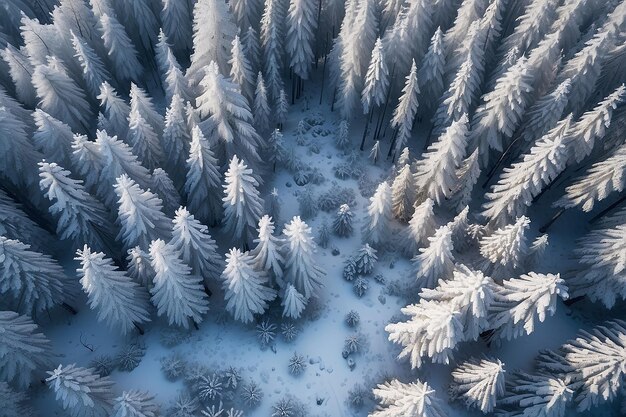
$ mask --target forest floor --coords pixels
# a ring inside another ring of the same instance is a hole
[[[82,294],[75,302],[80,313],[73,317],[62,311],[54,313],[50,324],[43,323],[43,331],[53,342],[55,352],[64,352],[57,362],[87,366],[99,355],[115,355],[127,344],[138,344],[146,349],[140,365],[130,372],[114,371],[111,375],[119,389],[141,389],[153,393],[165,412],[185,385],[182,379],[170,382],[161,371],[161,359],[178,354],[192,371],[205,368],[215,372],[232,366],[241,370],[242,384],[254,380],[265,394],[260,405],[253,409],[242,407],[238,389],[233,400],[226,392],[223,398],[225,405],[243,409],[246,416],[270,417],[274,403],[289,394],[307,410],[307,416],[333,417],[366,416],[375,404],[369,394],[373,386],[391,376],[408,382],[418,377],[429,382],[443,399],[447,399],[446,387],[450,381],[450,365],[425,365],[418,371],[411,371],[408,363],[396,359],[399,349],[388,341],[384,327],[391,320],[401,317],[400,309],[417,298],[417,290],[409,261],[391,249],[381,253],[374,272],[368,277],[369,289],[361,299],[354,292],[352,283],[342,279],[344,261],[362,246],[361,232],[370,196],[379,182],[387,177],[391,169],[391,161],[384,159],[374,166],[367,158],[373,141],[369,138],[364,152],[357,151],[363,130],[363,120],[354,121],[350,129],[353,154],[335,148],[335,135],[339,121],[339,114],[331,112],[328,103],[318,104],[318,90],[312,85],[292,108],[284,128],[284,140],[287,148],[293,147],[295,155],[312,168],[317,168],[325,179],[321,184],[308,184],[316,198],[329,189],[334,194],[345,186],[353,191],[354,234],[349,238],[332,237],[326,249],[319,248],[315,258],[327,273],[319,298],[308,306],[303,318],[297,322],[300,332],[292,342],[285,341],[280,334],[280,306],[274,304],[266,317],[279,328],[273,346],[262,348],[258,340],[255,324],[243,326],[223,313],[223,294],[217,282],[211,300],[211,309],[198,330],[189,330],[180,344],[169,348],[163,344],[162,337],[167,325],[160,318],[146,326],[146,335],[122,337],[97,322],[95,313],[89,309]],[[531,369],[533,360],[540,349],[555,348],[574,336],[580,327],[588,327],[599,318],[575,312],[577,305],[570,308],[559,302],[556,315],[537,326],[536,332],[530,336],[490,348],[482,341],[463,345],[455,358],[459,361],[482,353],[502,359],[508,372],[518,368]],[[539,268],[541,272],[559,272],[566,265],[575,237],[582,235],[574,214],[567,214],[550,230],[550,246]],[[267,180],[261,195],[266,196],[275,186],[283,202],[277,229],[299,212],[297,196],[305,187],[298,186],[290,172],[279,166],[273,180]],[[53,394],[42,385],[34,402],[43,417],[64,415],[53,398]],[[362,336],[362,352],[349,355],[356,362],[352,371],[342,355],[345,338],[356,333]],[[362,178],[337,179],[333,168],[349,160],[352,167],[362,167]],[[307,367],[300,376],[289,374],[288,362],[294,351],[306,357]],[[348,402],[349,392],[358,384],[369,392],[361,409],[352,408]],[[335,213],[320,211],[313,217],[305,219],[316,237],[322,221],[332,222]],[[315,121],[303,144],[296,143],[297,122],[305,118]],[[534,236],[539,225],[547,220],[552,211],[540,204],[532,214]],[[459,402],[447,404],[449,416],[475,416]],[[343,319],[350,309],[360,314],[360,324],[351,330]],[[216,228],[210,231],[217,240],[222,254],[228,249],[227,239]],[[415,156],[422,151],[424,129],[416,126]],[[66,253],[67,274],[75,275],[76,264],[71,253]],[[380,141],[385,155],[389,145],[388,137]],[[378,282],[374,277],[380,273],[385,283]],[[612,415],[606,409],[602,416]]]

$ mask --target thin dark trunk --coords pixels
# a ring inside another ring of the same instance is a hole
[[[546,192],[552,188],[553,184],[555,184],[562,175],[563,175],[564,171],[561,171],[554,179],[553,181],[552,181],[544,188],[541,191],[537,196],[533,198],[532,203],[534,203],[540,199],[545,193]]]
[[[514,140],[513,140],[501,155],[494,166],[490,170],[486,179],[482,186],[483,189],[485,189],[491,181],[497,170],[505,160],[512,148],[517,142],[521,136],[519,136]]]
[[[377,141],[380,134],[380,130],[382,126],[390,98],[392,86],[392,82],[395,71],[395,62],[390,73],[390,81],[387,93],[386,94],[385,103],[383,109],[383,111],[380,116],[377,125],[374,136],[374,140]]]
[[[546,224],[542,226],[539,230],[541,233],[545,233],[551,226],[566,210],[565,208],[561,208]]]
[[[625,201],[626,201],[626,195],[624,195],[605,209],[603,210],[595,216],[588,223],[592,224],[596,222],[601,218],[612,211]]]
[[[73,307],[65,302],[64,301],[61,305],[61,306],[73,315],[75,315],[77,314],[77,310]]]
[[[291,77],[292,81],[292,89],[291,100],[291,104],[293,105],[295,104],[296,88],[296,78],[298,77],[293,76]]]
[[[362,140],[360,146],[360,150],[363,151],[364,149],[365,142],[368,131],[369,125],[372,117],[373,111],[373,106],[371,106],[369,112],[365,125],[364,132],[363,130]]]
[[[320,91],[320,98],[319,102],[320,106],[322,104],[324,88],[325,78],[326,69],[327,57],[328,55],[326,51],[327,51],[328,43],[328,33],[326,36],[325,49],[324,58],[324,62],[322,70],[322,77]]]
[[[331,112],[334,112],[334,110],[335,101],[337,89],[336,86],[333,92],[332,100],[331,105]]]
[[[197,322],[196,321],[192,319],[192,323],[195,329],[198,330],[199,330],[199,326]]]
[[[571,298],[570,298],[566,300],[563,302],[566,306],[570,306],[584,299],[584,296],[579,296]]]
[[[322,0],[319,0],[318,6],[317,23],[317,28],[319,31],[320,25],[322,7]],[[319,51],[319,42],[315,42],[316,47],[315,48],[315,58],[314,62],[315,66],[315,69],[318,69]]]
[[[133,322],[134,327],[136,328],[140,335],[144,335],[144,330],[140,325],[135,322]]]
[[[387,156],[387,158],[392,155],[392,151],[394,148],[397,138],[398,133],[398,129],[395,129],[393,136],[392,134],[392,139],[390,145]],[[392,159],[392,163],[395,159],[395,151]]]

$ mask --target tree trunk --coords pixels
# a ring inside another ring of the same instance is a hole
[[[539,228],[540,233],[546,233],[547,231],[550,227],[566,210],[565,208],[561,208],[546,224]]]
[[[588,223],[592,224],[596,222],[605,215],[609,213],[619,206],[619,205],[625,201],[626,201],[626,195],[624,195],[605,209],[603,210],[595,216]]]

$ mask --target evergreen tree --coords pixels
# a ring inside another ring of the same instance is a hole
[[[195,5],[193,11],[193,53],[191,57],[191,65],[186,73],[191,85],[195,85],[205,76],[206,68],[211,62],[215,62],[222,73],[228,73],[228,62],[232,41],[237,32],[237,28],[232,15],[228,9],[228,5],[223,2],[216,2],[212,0],[199,0]]]
[[[52,236],[45,230],[27,216],[26,212],[24,212],[21,205],[17,203],[0,189],[0,235],[4,236],[9,239],[17,240],[19,239],[28,244],[35,250],[41,252],[48,252],[53,246]]]
[[[375,246],[384,244],[389,240],[391,231],[392,213],[392,206],[391,189],[386,182],[382,182],[377,188],[375,193],[370,199],[370,203],[368,207],[368,223],[365,225],[363,233],[365,241]]]
[[[168,216],[172,216],[177,208],[180,206],[180,196],[168,174],[161,168],[155,168],[152,174],[152,191],[162,200],[163,206],[163,210]]]
[[[113,408],[113,413],[112,417],[157,417],[159,408],[155,401],[154,396],[145,392],[134,390],[129,391],[124,391],[120,396],[115,398],[115,402]],[[173,0],[172,3],[176,3]]]
[[[210,234],[207,227],[201,223],[184,207],[180,207],[176,211],[173,223],[171,246],[180,254],[181,258],[187,265],[191,267],[193,274],[202,276],[205,280],[205,285],[211,280],[216,280],[220,275],[222,271],[222,261],[220,256],[217,251],[217,246]]]
[[[444,409],[443,403],[436,395],[435,390],[430,387],[428,383],[422,383],[419,379],[414,382],[406,384],[401,382],[396,379],[378,385],[373,391],[375,397],[380,401],[381,407],[370,414],[371,417],[443,417],[447,415]]]
[[[496,230],[491,234],[480,239],[480,253],[487,261],[487,268],[492,271],[493,276],[497,278],[507,277],[522,266],[528,251],[526,232],[530,225],[530,221],[526,216],[522,216],[517,219],[515,223]]]
[[[479,154],[477,148],[472,154],[462,161],[460,166],[456,173],[457,181],[457,185],[453,190],[453,203],[457,212],[461,210],[471,202],[473,189],[477,182],[481,172],[479,164]]]
[[[45,64],[38,65],[35,69],[32,76],[32,81],[39,99],[38,106],[52,116],[68,124],[73,130],[84,132],[88,131],[89,119],[91,115],[90,107],[86,99],[84,92],[69,75],[65,65],[57,57],[50,56]]]
[[[273,300],[276,295],[275,291],[267,286],[268,278],[266,272],[261,270],[255,270],[253,266],[253,259],[247,252],[243,253],[238,249],[232,248],[226,256],[226,265],[221,277],[224,281],[223,288],[225,292],[226,308],[233,316],[237,320],[247,323],[252,322],[254,314],[263,314],[268,307],[267,303]]]
[[[279,96],[276,101],[276,104],[274,109],[275,113],[275,120],[278,126],[282,129],[283,125],[286,120],[289,106],[286,93],[284,89],[279,90]]]
[[[71,128],[66,124],[56,119],[40,109],[36,109],[33,113],[33,118],[38,129],[33,134],[33,143],[43,154],[49,160],[57,163],[66,165],[71,162],[73,134]]]
[[[172,51],[168,48],[167,57],[167,61],[168,65],[164,80],[166,93],[166,97],[169,101],[175,95],[179,95],[186,100],[190,100],[194,97],[194,93],[189,86],[188,81],[185,77],[181,68]]]
[[[67,297],[71,295],[70,286],[61,266],[52,258],[48,255],[31,250],[29,246],[19,241],[0,236],[0,257],[2,261],[0,265],[0,293],[4,295],[0,303],[3,308],[7,307],[20,313],[34,315],[64,303]]]
[[[428,197],[425,201],[416,207],[402,238],[402,249],[405,254],[412,257],[418,252],[418,248],[428,243],[428,238],[434,234],[437,227],[434,216],[433,208],[434,202]]]
[[[72,417],[86,416],[103,417],[111,414],[113,403],[113,390],[114,382],[107,377],[101,377],[91,368],[86,368],[78,367],[74,363],[66,366],[60,365],[52,371],[48,371],[49,377],[45,379],[46,384],[55,392],[56,399],[62,406]]]
[[[23,389],[27,388],[33,379],[33,373],[43,370],[50,366],[51,358],[51,349],[50,342],[43,333],[39,333],[39,327],[27,315],[20,315],[12,311],[0,311],[0,367],[0,380],[13,384]]]
[[[350,144],[349,133],[349,122],[346,120],[342,120],[339,124],[338,129],[335,140],[336,141],[336,145],[339,149],[343,149],[343,150],[347,149]]]
[[[30,401],[28,396],[23,391],[14,391],[6,382],[0,382],[0,401],[3,405],[2,414],[3,417],[18,417],[28,415],[34,415],[35,411],[30,406]]]
[[[391,189],[392,193],[392,209],[394,217],[402,221],[408,221],[411,217],[414,211],[413,206],[415,199],[415,189],[414,180],[410,165],[407,163],[400,168],[398,174],[393,181]]]
[[[133,152],[147,169],[152,170],[160,165],[160,161],[164,160],[164,155],[159,142],[159,137],[151,125],[139,113],[137,109],[132,109],[129,116],[129,125],[128,140],[132,147]]]
[[[25,53],[23,48],[18,49],[8,43],[4,49],[0,50],[0,55],[8,66],[8,71],[15,88],[16,96],[19,101],[30,107],[35,107],[37,100],[36,92],[31,80],[33,71],[33,67]]]
[[[348,237],[352,234],[353,228],[352,224],[353,214],[347,204],[342,204],[339,208],[336,214],[333,224],[333,229],[334,233],[341,237]]]
[[[505,396],[500,400],[500,404],[511,405],[517,409],[509,413],[513,417],[521,417],[526,413],[548,417],[565,417],[567,409],[573,398],[573,390],[570,388],[565,380],[549,375],[543,373],[534,375],[521,372],[515,372],[511,379],[507,380],[507,386]]]
[[[456,169],[460,167],[465,153],[468,131],[468,120],[467,115],[463,115],[458,121],[454,121],[436,141],[428,147],[421,160],[417,161],[415,170],[414,179],[417,189],[440,205],[452,195],[452,190],[456,189],[457,183]]]
[[[118,212],[121,229],[118,237],[123,243],[125,248],[129,249],[137,245],[144,249],[148,247],[151,241],[160,238],[167,238],[171,235],[169,226],[170,222],[161,210],[162,202],[157,196],[148,190],[143,190],[131,179],[127,175],[123,175],[118,178],[114,187],[118,200]]]
[[[262,59],[260,42],[258,34],[256,30],[252,26],[248,26],[242,38],[244,51],[245,55],[250,61],[251,67],[253,71],[257,71],[261,69],[261,65]]]
[[[390,82],[389,77],[389,71],[386,64],[383,46],[381,39],[377,38],[376,42],[372,51],[369,66],[365,78],[365,85],[361,95],[361,99],[364,114],[367,114],[373,106],[380,107],[385,101]]]
[[[355,261],[357,273],[364,275],[369,275],[372,271],[378,259],[376,255],[377,251],[366,243],[358,252]]]
[[[158,135],[163,131],[164,125],[163,118],[156,109],[149,94],[143,89],[139,87],[134,83],[131,82],[130,91],[130,104],[129,123],[132,119],[132,114],[134,113],[141,116],[152,128]]]
[[[380,151],[381,153],[380,146],[380,141],[376,139],[375,143],[371,149],[369,154],[369,158],[371,159],[374,164],[376,164],[380,156]]]
[[[186,157],[189,153],[191,138],[187,125],[185,117],[184,101],[180,95],[174,94],[166,111],[165,117],[164,128],[161,141],[163,151],[166,156],[165,161],[165,166],[167,170],[178,189],[182,189],[184,184],[185,174],[184,169],[186,162]]]
[[[413,263],[415,267],[418,282],[421,287],[432,288],[436,286],[438,280],[449,278],[452,274],[454,266],[454,257],[452,254],[453,247],[452,240],[452,231],[445,225],[438,228],[433,236],[428,238],[430,243],[428,247],[419,249],[420,253],[413,258]]]
[[[418,72],[418,79],[421,96],[428,98],[423,101],[426,106],[430,106],[442,95],[444,88],[445,53],[443,41],[443,33],[440,27],[438,27],[431,39],[429,48]]]
[[[316,3],[305,0],[290,0],[287,18],[286,21],[287,25],[286,42],[285,47],[290,59],[290,65],[296,75],[302,79],[308,79],[311,64],[314,60],[313,45],[317,31]]]
[[[260,15],[260,8],[261,4],[260,0],[234,0],[229,3],[232,11],[236,18],[238,24],[241,29],[249,28],[251,24],[255,24],[258,22]]]
[[[253,71],[250,62],[238,35],[237,34],[234,38],[232,43],[231,56],[229,63],[231,67],[230,72],[230,77],[240,88],[243,95],[250,101],[255,97],[253,94]]]
[[[259,184],[254,177],[251,169],[235,155],[230,162],[228,171],[226,173],[223,187],[225,196],[223,197],[224,217],[223,221],[225,229],[234,239],[239,240],[245,245],[253,235],[255,227],[262,215],[263,200],[260,197],[257,188]]]
[[[217,139],[222,151],[218,153],[218,159],[222,160],[222,154],[226,155],[226,159],[232,159],[235,155],[246,160],[254,168],[259,167],[261,162],[258,153],[258,149],[262,142],[260,137],[252,126],[253,117],[245,97],[241,94],[237,85],[220,74],[216,65],[213,61],[206,70],[204,77],[200,83],[203,92],[197,99],[197,109],[201,118],[206,119],[201,122],[200,126],[206,134],[212,136]]]
[[[107,119],[113,130],[107,133],[112,135],[116,135],[121,139],[125,140],[128,133],[128,122],[130,111],[130,106],[119,96],[115,90],[109,83],[105,81],[100,85],[100,93],[97,97],[100,101],[100,105],[104,110]]]
[[[410,72],[406,78],[406,82],[399,100],[398,105],[394,111],[393,117],[391,121],[391,126],[397,130],[395,138],[395,153],[399,153],[406,145],[410,136],[418,106],[419,85],[417,79],[417,68],[414,60],[413,60]]]
[[[489,324],[495,331],[493,337],[509,340],[532,333],[535,328],[535,319],[542,323],[547,316],[555,315],[557,298],[568,299],[568,294],[564,279],[560,278],[559,274],[539,274],[532,272],[505,281],[495,292],[494,302],[491,306]]]
[[[88,140],[87,135],[74,135],[72,142],[71,166],[73,166],[76,174],[80,176],[84,181],[85,188],[93,193],[97,192],[101,172],[103,169],[102,153],[100,147],[97,142]]]
[[[498,399],[504,394],[505,388],[505,382],[504,378],[505,374],[504,364],[500,360],[487,358],[478,360],[473,358],[462,363],[452,371],[452,375],[453,381],[450,388],[451,397],[462,398],[467,406],[477,408],[484,413],[490,413],[494,408]]]
[[[202,221],[214,225],[218,223],[222,213],[217,195],[220,183],[220,174],[217,166],[218,162],[210,148],[208,143],[199,127],[195,126],[192,131],[191,147],[187,161],[187,178],[185,184],[185,190],[190,210]]]
[[[191,5],[187,2],[182,2],[174,0],[162,0],[161,19],[163,26],[163,30],[167,38],[172,44],[174,50],[180,52],[185,52],[192,49],[192,14]]]
[[[270,126],[271,112],[268,102],[267,92],[261,71],[257,74],[257,79],[253,105],[254,113],[254,124],[256,129],[260,132],[267,132]]]
[[[296,288],[291,284],[287,284],[281,303],[283,307],[283,317],[286,317],[294,319],[298,319],[301,315],[306,306],[307,302],[306,298],[296,290]]]
[[[113,63],[115,69],[114,74],[119,82],[125,82],[134,80],[138,80],[142,72],[142,68],[139,62],[136,48],[128,36],[123,27],[114,15],[103,13],[99,18],[99,25],[103,42],[106,49],[107,49],[109,58]]]
[[[118,9],[125,26],[134,40],[136,44],[140,43],[145,51],[150,51],[156,42],[158,30],[158,21],[151,5],[151,0],[137,0],[132,2],[127,2],[117,3]]]
[[[77,271],[82,286],[89,299],[90,308],[98,311],[98,321],[105,321],[110,328],[119,329],[123,335],[128,333],[132,328],[150,320],[147,309],[148,305],[146,294],[140,290],[138,284],[132,281],[125,273],[115,266],[110,258],[106,258],[103,252],[93,252],[86,244],[82,250],[77,250],[75,259],[82,264]]]
[[[253,241],[256,245],[254,249],[250,252],[252,259],[252,264],[255,270],[268,272],[271,284],[275,276],[279,281],[283,274],[284,257],[280,252],[285,240],[274,235],[274,231],[275,227],[271,217],[265,214],[259,221],[257,231],[259,236]]]
[[[93,96],[99,95],[100,87],[102,83],[110,79],[109,73],[104,64],[94,49],[84,40],[70,30],[75,56],[81,66],[83,79],[87,86],[89,93]]]
[[[260,35],[264,58],[264,72],[270,97],[274,100],[278,98],[280,90],[284,88],[282,80],[283,66],[282,68],[284,49],[284,29],[285,11],[279,0],[265,0],[264,9],[261,20]]]
[[[316,263],[313,257],[316,250],[316,246],[311,235],[311,228],[296,215],[284,228],[283,233],[286,237],[286,241],[284,250],[285,264],[285,280],[288,284],[292,284],[298,292],[304,296],[307,300],[313,296],[323,285],[322,280],[325,273]]]
[[[208,301],[202,285],[202,277],[191,274],[191,268],[181,261],[179,253],[174,246],[167,244],[162,239],[152,240],[149,249],[152,267],[155,272],[154,285],[150,290],[152,296],[151,300],[156,307],[158,316],[165,314],[170,325],[174,324],[188,329],[190,318],[196,325],[202,321],[202,315],[208,311]]]
[[[550,130],[554,128],[563,115],[564,110],[568,100],[568,95],[571,84],[571,79],[567,79],[558,85],[549,93],[538,99],[528,110],[525,114],[523,123],[520,128],[521,132],[520,136],[526,143],[530,143],[540,138]]]
[[[267,157],[268,162],[272,164],[274,173],[275,171],[277,163],[283,163],[286,157],[286,152],[287,152],[283,143],[283,135],[279,129],[275,129],[270,135],[267,141],[267,147],[266,151]]]
[[[154,279],[155,273],[151,265],[151,262],[149,254],[138,246],[135,246],[127,251],[127,261],[128,265],[127,270],[129,276],[136,282],[146,288],[150,288]]]
[[[45,196],[53,203],[48,210],[57,218],[57,234],[60,239],[70,239],[75,247],[79,247],[83,244],[89,244],[100,250],[110,250],[114,238],[113,233],[115,229],[104,206],[85,190],[80,180],[75,180],[70,177],[70,172],[55,163],[48,163],[44,161],[39,164],[40,179],[40,186]]]

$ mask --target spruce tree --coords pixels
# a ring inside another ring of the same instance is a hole
[[[89,93],[93,96],[98,95],[102,83],[110,79],[109,73],[104,64],[94,49],[83,39],[70,30],[72,38],[71,39],[75,54],[74,56],[78,61],[82,69],[82,77],[87,86]]]
[[[342,204],[339,208],[336,214],[333,224],[333,229],[334,233],[341,237],[348,237],[352,234],[353,228],[352,222],[353,214],[347,204]]]
[[[150,124],[144,118],[137,109],[131,109],[129,117],[129,125],[128,140],[132,147],[133,153],[138,157],[141,162],[149,171],[159,166],[164,157],[163,151],[160,144],[158,135]]]
[[[392,208],[391,188],[386,182],[382,182],[377,188],[375,193],[370,199],[370,203],[368,207],[368,223],[365,225],[363,233],[365,241],[377,247],[382,245],[387,242],[391,234]]]
[[[402,221],[408,221],[411,217],[414,211],[413,206],[415,199],[415,189],[414,180],[410,165],[407,163],[401,167],[397,175],[393,181],[391,189],[392,193],[392,209],[394,217]]]
[[[250,253],[252,257],[252,263],[255,270],[267,272],[272,284],[274,276],[277,280],[281,280],[283,273],[284,258],[281,252],[282,247],[285,240],[274,235],[275,226],[271,216],[265,215],[259,220],[257,231],[259,236],[254,239],[255,247]]]
[[[252,67],[238,35],[236,35],[233,40],[232,44],[230,64],[230,76],[233,81],[238,84],[243,95],[251,102],[253,98],[253,79],[254,73]]]
[[[492,272],[492,276],[499,278],[507,277],[516,270],[522,266],[528,251],[526,232],[530,225],[530,221],[526,216],[522,216],[517,219],[515,223],[496,230],[491,234],[480,239],[480,250],[481,254],[487,261],[487,269]]]
[[[430,246],[418,249],[420,253],[413,258],[413,263],[416,270],[417,281],[421,288],[432,288],[436,286],[438,280],[444,280],[451,277],[454,266],[454,257],[452,253],[454,248],[452,242],[452,231],[445,225],[437,229],[433,236],[428,238]]]
[[[316,3],[305,0],[290,0],[287,18],[286,20],[287,28],[285,49],[289,56],[290,60],[290,65],[295,73],[299,78],[304,80],[308,79],[310,68],[314,58],[313,45],[317,28]]]
[[[33,113],[34,120],[38,130],[33,135],[33,142],[48,160],[67,166],[71,163],[73,135],[71,128],[66,124],[57,119],[40,109],[36,109]]]
[[[112,417],[154,417],[158,416],[159,407],[155,400],[154,396],[146,392],[132,390],[130,391],[123,391],[121,395],[115,398]],[[172,3],[176,3],[173,0]]]
[[[254,95],[253,108],[255,128],[260,132],[267,132],[270,126],[271,112],[268,102],[267,90],[265,84],[261,71],[257,76],[256,87]]]
[[[433,208],[434,202],[428,197],[424,202],[417,206],[402,237],[402,249],[405,254],[412,257],[418,252],[418,248],[428,243],[428,238],[432,236],[437,228],[434,216]]]
[[[476,359],[474,358],[462,363],[452,371],[452,375],[453,381],[450,388],[451,397],[462,399],[468,407],[473,407],[478,408],[481,412],[486,413],[493,411],[497,400],[504,394],[505,386],[505,372],[504,365],[501,361],[487,358],[483,359]]]
[[[325,273],[315,261],[313,257],[316,250],[316,246],[311,235],[311,228],[296,215],[284,228],[283,233],[286,237],[284,253],[285,259],[285,280],[287,284],[292,284],[298,292],[304,296],[307,300],[316,294],[316,293],[323,285],[322,280]]]
[[[419,85],[417,79],[417,67],[415,61],[413,60],[409,74],[406,77],[406,81],[396,109],[394,110],[393,117],[391,121],[391,126],[396,129],[395,140],[395,154],[399,154],[402,148],[406,146],[411,135],[411,132],[418,106]]]
[[[106,132],[112,135],[117,135],[121,140],[126,140],[128,129],[128,120],[130,112],[130,106],[121,98],[113,87],[106,81],[100,85],[100,92],[97,98],[100,102],[100,107],[103,109],[107,119],[113,130]]]
[[[109,58],[113,63],[115,69],[114,74],[119,82],[125,82],[139,79],[142,69],[138,59],[138,55],[135,47],[125,31],[124,26],[122,26],[115,16],[104,13],[99,18],[99,25],[101,36],[108,53]]]
[[[172,44],[174,51],[185,52],[191,50],[192,44],[192,29],[191,25],[192,21],[192,11],[189,3],[172,0],[162,0],[161,19],[163,26],[163,30],[168,39]]]
[[[287,317],[293,319],[298,319],[301,315],[306,306],[307,302],[306,298],[296,290],[296,288],[291,284],[287,284],[287,286],[282,297],[281,305],[283,306],[283,317]]]
[[[431,388],[428,383],[423,383],[419,379],[414,382],[405,384],[395,379],[378,385],[373,391],[374,396],[380,401],[381,407],[370,414],[371,417],[445,417],[446,413],[444,410],[443,401],[436,396],[435,390]]]
[[[172,216],[177,208],[180,207],[180,202],[181,198],[173,182],[167,173],[161,168],[155,168],[152,173],[151,190],[162,200],[163,206],[163,210],[168,216]]]
[[[167,170],[178,189],[182,189],[185,177],[185,163],[189,151],[191,139],[191,135],[188,129],[185,116],[184,102],[181,96],[175,94],[172,97],[165,114],[164,128],[161,140],[162,148],[165,156],[165,166]]]

